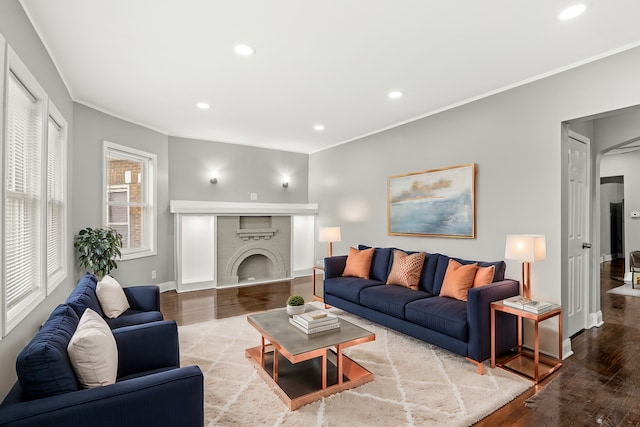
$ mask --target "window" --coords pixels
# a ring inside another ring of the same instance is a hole
[[[65,279],[67,274],[66,187],[67,125],[59,112],[48,100],[47,95],[14,52],[7,46],[7,69],[0,63],[0,107],[6,106],[0,117],[0,124],[5,123],[2,145],[0,168],[1,196],[3,200],[1,230],[2,238],[0,262],[0,326],[4,337],[49,293]],[[0,53],[6,46],[0,37]],[[6,92],[2,93],[3,85]]]
[[[155,255],[155,183],[156,155],[105,141],[104,146],[104,159],[105,181],[104,200],[105,225],[118,231],[123,237],[122,260],[131,259],[146,256]]]
[[[66,218],[65,212],[66,208],[66,142],[67,126],[65,121],[50,102],[47,133],[47,250],[46,254],[47,264],[47,295],[66,278],[66,251],[67,247]]]
[[[5,296],[3,308],[4,320],[3,336],[30,312],[32,307],[44,298],[44,288],[42,271],[43,249],[43,182],[42,178],[44,145],[43,138],[46,96],[35,80],[13,52],[9,49],[9,67],[6,77],[6,109],[5,116],[6,124],[4,160],[5,175],[4,190],[4,279],[3,283]]]

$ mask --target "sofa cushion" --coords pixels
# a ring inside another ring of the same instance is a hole
[[[102,310],[96,294],[97,281],[93,275],[87,272],[80,280],[67,299],[66,304],[72,307],[75,311],[79,319],[84,312],[86,308],[90,308],[104,318],[104,314]]]
[[[387,286],[381,282],[369,279],[363,279],[352,277],[339,277],[337,278],[324,279],[324,292],[327,294],[333,295],[348,301],[358,304],[360,303],[360,290],[373,286]]]
[[[467,260],[459,258],[452,258],[442,254],[438,254],[437,264],[434,272],[433,281],[433,287],[431,291],[427,288],[424,290],[439,295],[448,265],[449,259],[453,259],[463,265],[473,264],[476,263],[480,267],[488,267],[494,264],[495,270],[493,280],[495,282],[504,280],[506,265],[505,261],[488,262]]]
[[[101,307],[106,317],[113,319],[116,318],[130,308],[126,295],[118,281],[109,275],[105,275],[98,283],[96,287],[96,294]]]
[[[463,265],[452,259],[450,259],[441,290],[439,295],[441,296],[454,298],[463,301],[467,301],[467,296],[468,290],[473,284],[477,269],[477,264],[473,264]]]
[[[372,260],[369,278],[383,282],[386,282],[390,270],[393,252],[393,248],[375,248]],[[368,249],[372,247],[360,244],[357,249]]]
[[[431,254],[427,254],[425,260],[418,288],[429,293],[437,295],[439,291],[434,291],[434,281],[437,264],[439,259],[441,255],[437,253],[433,253]]]
[[[408,303],[405,308],[405,316],[406,320],[463,341],[468,341],[467,303],[466,302],[444,297],[435,296],[431,298],[425,298]]]
[[[40,330],[23,350],[19,354],[16,361],[16,369],[17,377],[26,399],[31,400],[78,390],[79,386],[67,353],[67,346],[78,324],[78,318],[74,310],[66,305],[59,305],[51,314]]]
[[[346,261],[346,265],[342,275],[346,277],[355,277],[365,279],[369,279],[371,264],[374,252],[374,248],[360,250],[350,247],[349,254]]]
[[[479,267],[486,267],[495,266],[494,276],[492,283],[495,282],[504,280],[506,268],[506,263],[503,261],[496,261],[492,262],[478,261],[467,260],[458,258],[452,258],[464,265],[468,264],[477,263]]]
[[[482,286],[493,283],[493,279],[495,275],[495,265],[485,267],[479,267],[477,268],[472,287],[477,287]]]
[[[376,286],[362,289],[360,293],[360,304],[375,310],[401,319],[405,319],[405,307],[409,302],[424,298],[428,298],[434,296],[426,292],[418,290],[413,290],[405,287],[397,286]]]
[[[108,318],[104,319],[111,329],[121,328],[120,327],[136,325],[158,321],[162,321],[163,317],[162,313],[158,311],[147,311],[135,310],[130,308],[118,317],[113,319]]]
[[[118,352],[115,339],[111,330],[103,318],[90,309],[86,309],[68,345],[67,350],[71,364],[78,380],[84,388],[93,388],[115,383],[118,370]]]
[[[414,253],[410,255],[400,250],[395,249],[394,252],[393,263],[386,284],[391,285],[398,285],[409,288],[413,290],[417,290],[425,259],[426,254],[423,252]]]

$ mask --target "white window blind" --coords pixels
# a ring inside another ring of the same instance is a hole
[[[6,125],[7,129],[6,154],[5,219],[5,267],[6,281],[5,285],[7,317],[9,322],[16,316],[15,311],[20,311],[20,306],[30,296],[42,291],[41,266],[42,252],[41,248],[42,224],[41,220],[42,150],[42,135],[43,125],[42,102],[22,82],[11,69],[7,77]]]
[[[56,119],[51,113],[48,121],[47,144],[47,290],[49,294],[66,276],[66,263],[65,250],[66,246],[65,211],[65,168],[66,146],[66,124],[60,118]],[[50,109],[55,110],[51,105]]]

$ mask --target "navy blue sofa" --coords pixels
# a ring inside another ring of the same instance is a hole
[[[72,307],[63,304],[56,308],[37,334],[18,356],[16,363],[18,380],[0,405],[0,427],[51,426],[133,427],[146,426],[202,426],[204,421],[203,404],[203,374],[197,366],[180,368],[178,335],[176,323],[172,321],[161,321],[113,329],[118,351],[118,374],[115,384],[83,390],[78,383],[67,354],[67,346],[80,320]]]
[[[104,318],[111,329],[121,327],[163,320],[163,316],[160,310],[160,304],[159,287],[154,285],[145,286],[125,287],[123,289],[127,298],[130,308],[116,318],[112,319],[105,316],[99,303],[96,293],[96,289],[98,280],[94,274],[86,273],[79,281],[76,286],[67,299],[65,303],[74,309],[78,317],[81,317],[86,308],[90,308]]]
[[[502,261],[488,263],[452,258],[462,264],[477,263],[479,267],[495,265],[493,283],[479,287],[469,289],[467,302],[439,295],[450,257],[439,253],[427,254],[420,279],[418,290],[385,284],[393,263],[393,248],[375,248],[370,271],[369,279],[342,276],[348,256],[336,256],[325,258],[324,303],[331,305],[466,357],[478,366],[478,372],[482,374],[482,362],[491,357],[490,303],[519,294],[519,282],[504,278],[506,264]],[[517,326],[516,317],[497,312],[495,321],[500,324],[496,344],[497,355],[517,346]],[[370,246],[360,245],[358,249],[366,249]],[[410,254],[415,252],[405,251]]]

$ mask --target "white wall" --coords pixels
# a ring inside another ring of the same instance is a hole
[[[624,256],[625,260],[625,271],[629,270],[629,252],[633,251],[640,250],[640,218],[631,218],[631,211],[640,211],[640,168],[638,167],[640,160],[640,150],[628,153],[615,155],[607,155],[602,158],[600,172],[602,176],[609,176],[620,175],[624,176],[624,194],[625,252]],[[605,199],[601,192],[601,200]]]
[[[53,63],[17,0],[2,0],[0,4],[0,32],[7,42],[15,51],[44,89],[52,101],[63,116],[69,126],[68,145],[69,153],[74,149],[73,120],[73,107],[71,98]],[[37,331],[39,327],[48,317],[53,308],[65,300],[75,284],[73,273],[73,255],[71,245],[68,249],[68,263],[67,267],[69,274],[66,280],[50,295],[33,310],[30,315],[26,318],[5,337],[0,342],[0,399],[9,391],[16,379],[15,368],[15,361],[17,355]],[[68,204],[72,205],[73,197],[71,177],[68,181]],[[69,242],[72,242],[71,223],[71,215],[69,215],[67,226]],[[73,162],[70,155],[68,160],[68,170],[73,170]]]
[[[319,226],[342,225],[342,241],[334,246],[335,253],[346,253],[349,246],[360,243],[439,252],[474,259],[491,260],[504,258],[505,235],[509,233],[537,233],[547,235],[547,259],[532,266],[533,297],[559,303],[563,302],[561,289],[567,281],[562,266],[563,217],[566,213],[562,201],[562,171],[566,167],[561,144],[562,122],[603,112],[640,104],[640,92],[629,89],[640,86],[640,49],[634,49],[560,74],[374,135],[314,154],[310,158],[310,199],[320,203]],[[387,236],[386,204],[387,176],[461,164],[474,162],[478,164],[477,195],[477,238],[473,240]],[[558,343],[553,331],[556,326],[551,323],[545,330],[548,351],[553,352],[552,343]],[[520,264],[508,260],[507,277],[520,279]],[[316,244],[316,257],[324,253],[324,246]]]

